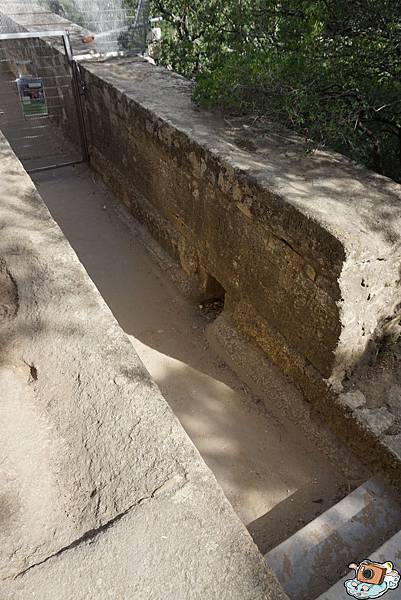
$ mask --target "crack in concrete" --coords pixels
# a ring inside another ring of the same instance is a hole
[[[129,513],[134,508],[141,505],[146,501],[154,498],[158,492],[163,492],[169,484],[174,479],[174,475],[165,481],[157,487],[148,495],[141,498],[131,505],[126,509],[102,525],[86,532],[80,537],[41,560],[32,564],[25,569],[16,574],[13,578],[14,580],[25,575],[28,571],[45,563],[52,559],[57,557],[66,552],[84,543],[94,539],[100,534],[111,528]],[[183,487],[187,483],[186,476],[184,482],[174,490],[174,493]]]
[[[151,498],[152,496],[139,499],[139,501],[130,506],[124,511],[120,513],[104,524],[96,528],[90,530],[86,532],[81,536],[69,544],[61,548],[57,551],[51,554],[42,560],[32,564],[25,569],[15,575],[13,580],[25,575],[28,571],[45,563],[50,560],[59,556],[63,553],[76,547],[82,543],[89,541],[96,537],[100,534],[112,527],[124,517],[133,508],[145,500]]]
[[[8,268],[4,259],[0,256],[0,313],[3,322],[11,321],[17,316],[19,309],[19,298],[18,287],[15,279]]]

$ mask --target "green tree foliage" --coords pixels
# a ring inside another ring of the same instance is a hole
[[[341,152],[377,171],[401,182],[401,0],[217,0],[151,0],[152,15],[163,17],[163,37],[158,56],[159,62],[196,81],[194,97],[202,105],[240,114],[252,114],[261,119],[277,121],[322,144]]]

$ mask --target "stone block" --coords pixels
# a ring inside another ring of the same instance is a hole
[[[361,391],[357,390],[355,391],[347,392],[339,395],[339,402],[353,411],[366,405],[366,399],[364,395]]]
[[[355,415],[359,422],[370,432],[376,437],[380,437],[394,424],[395,416],[390,413],[387,408],[383,407],[378,408],[362,408],[356,411]]]

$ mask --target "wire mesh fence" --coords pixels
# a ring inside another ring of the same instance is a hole
[[[16,153],[29,171],[65,162],[78,162],[87,155],[84,116],[79,99],[78,66],[72,65],[62,47],[61,39],[51,39],[50,31],[70,31],[74,42],[75,57],[90,55],[103,58],[109,55],[143,52],[147,46],[149,27],[149,0],[26,0],[0,0],[0,34],[19,32],[29,38],[0,40],[0,129],[6,134]],[[29,34],[35,31],[44,33],[36,39]]]
[[[68,29],[68,21],[82,27],[90,44],[93,40],[96,47],[96,52],[105,54],[117,51],[135,53],[142,53],[146,48],[149,29],[149,0],[29,0],[25,3],[21,0],[2,0],[0,6],[0,32],[7,32],[16,31],[15,26],[15,21],[21,22],[29,29],[30,20],[37,30],[48,27],[48,15],[53,14],[66,20],[65,25]],[[18,17],[13,23],[12,15]],[[39,19],[42,14],[42,23]]]
[[[74,90],[73,72],[66,57],[54,50],[48,40],[37,38],[0,40],[0,128],[27,170],[31,172],[68,163],[80,162],[84,159],[81,144],[81,132],[77,100]]]

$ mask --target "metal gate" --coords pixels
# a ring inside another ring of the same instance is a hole
[[[77,67],[73,59],[68,33],[64,31],[42,31],[38,32],[4,33],[0,35],[0,128],[10,143],[14,151],[29,173],[85,162],[88,155]],[[60,52],[56,45],[60,45],[65,52]]]

